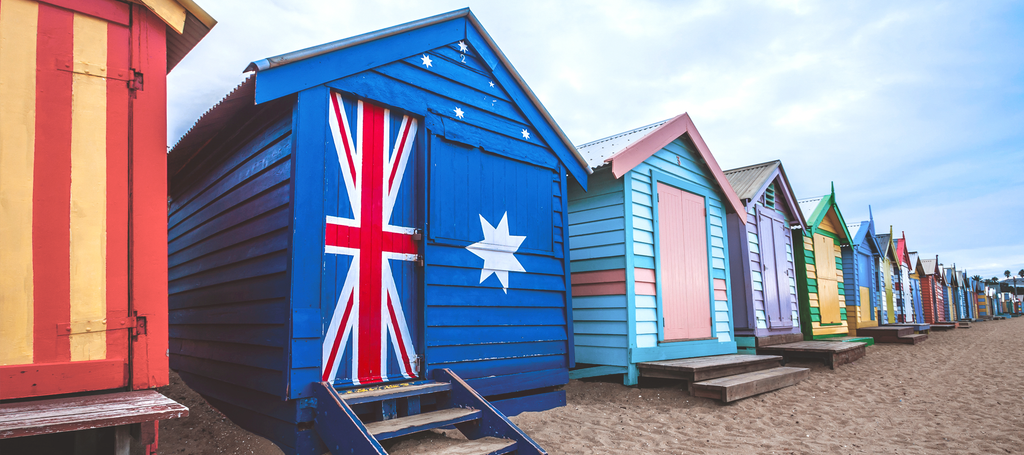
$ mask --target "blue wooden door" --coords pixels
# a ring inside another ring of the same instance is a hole
[[[322,378],[340,387],[409,379],[420,376],[419,359],[422,315],[418,230],[422,229],[420,158],[422,154],[421,123],[418,119],[384,107],[333,92],[330,97],[328,144],[325,160],[325,240],[321,306],[324,332]]]

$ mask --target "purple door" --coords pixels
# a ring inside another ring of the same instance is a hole
[[[773,226],[776,266],[775,278],[779,295],[779,304],[780,318],[778,322],[772,322],[770,326],[774,328],[793,328],[793,319],[792,315],[793,305],[789,284],[790,280],[790,264],[787,253],[787,245],[791,244],[791,233],[786,223],[778,219],[773,219]]]
[[[759,209],[758,214],[758,224],[764,305],[769,327],[773,329],[792,327],[792,319],[790,307],[790,298],[788,290],[788,278],[785,274],[788,270],[785,245],[787,241],[784,223]]]

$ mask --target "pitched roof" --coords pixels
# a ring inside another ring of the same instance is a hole
[[[643,138],[655,129],[665,124],[669,120],[664,120],[631,130],[600,139],[577,146],[578,150],[591,168],[595,170],[603,166],[610,164],[611,157],[622,151],[626,147]]]
[[[192,0],[175,0],[171,2],[148,0],[137,0],[165,23],[167,27],[166,38],[166,70],[168,74],[209,32],[218,22]]]
[[[921,261],[924,272],[927,275],[932,275],[936,274],[937,266],[937,259],[922,259]]]
[[[763,163],[727,170],[723,172],[739,198],[745,204],[749,204],[753,200],[759,199],[773,181],[779,181],[781,186],[781,192],[794,218],[793,228],[806,229],[806,220],[797,205],[797,200],[780,159]]]
[[[852,241],[852,236],[835,201],[835,195],[834,190],[827,195],[817,197],[802,199],[798,201],[799,206],[807,222],[807,227],[813,231],[824,220],[828,213],[830,208],[833,209],[838,221],[838,225],[842,232],[838,233],[847,241]]]
[[[598,155],[587,161],[597,164],[594,168],[603,166],[605,162],[610,163],[612,174],[618,179],[673,141],[684,135],[688,136],[697,149],[699,157],[709,170],[713,181],[717,183],[727,202],[727,209],[735,213],[743,213],[745,209],[704,141],[686,112],[671,119],[642,127],[586,144],[580,147],[591,149],[590,154]],[[598,162],[600,155],[610,155],[601,162]],[[740,217],[741,221],[745,223],[745,219]]]
[[[220,101],[200,116],[193,125],[175,144],[168,153],[168,165],[167,170],[169,178],[173,176],[192,159],[202,146],[224,128],[228,121],[242,111],[254,108],[255,77],[249,76]],[[183,151],[192,151],[187,156]]]
[[[738,197],[742,200],[750,200],[759,197],[762,190],[773,176],[775,171],[782,163],[778,160],[767,162],[724,171],[725,176],[736,192]]]
[[[468,7],[442,14],[252,62],[246,67],[245,72],[253,71],[257,72],[256,102],[261,103],[370,69],[374,67],[461,40],[466,40],[478,50],[486,64],[491,67],[495,81],[506,88],[517,87],[518,91],[509,90],[509,94],[540,134],[559,156],[561,146],[578,162],[578,167],[565,163],[575,178],[586,189],[586,174],[592,173],[590,167],[508,59]],[[371,49],[355,49],[367,43],[376,43]]]

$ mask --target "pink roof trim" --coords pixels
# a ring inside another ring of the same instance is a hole
[[[626,173],[681,136],[688,135],[697,148],[702,159],[710,170],[729,203],[729,206],[734,213],[744,213],[745,209],[735,191],[728,182],[723,172],[693,123],[688,113],[683,113],[658,127],[639,140],[604,161],[612,163],[612,173],[616,178],[620,178]],[[739,217],[741,221],[745,223],[745,217]]]

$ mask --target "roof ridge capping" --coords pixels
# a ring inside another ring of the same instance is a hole
[[[477,31],[518,85],[551,128],[562,143],[577,160],[587,176],[593,172],[586,160],[557,123],[532,89],[472,12],[469,7],[456,10],[339,40],[251,62],[243,72],[255,71],[256,73],[302,60],[326,54],[361,44],[456,19],[465,18]]]

